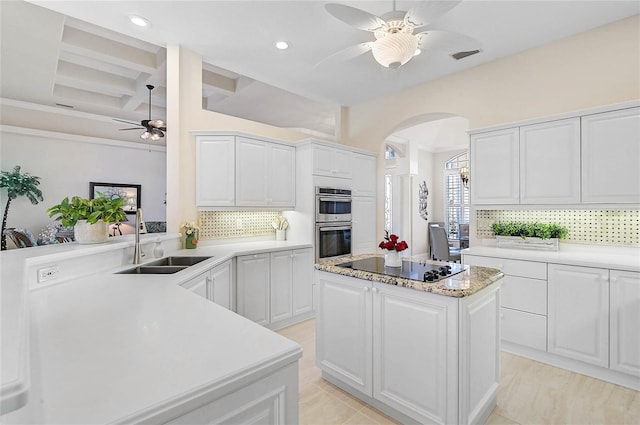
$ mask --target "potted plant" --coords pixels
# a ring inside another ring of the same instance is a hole
[[[512,221],[508,222],[501,222],[499,221],[492,224],[492,231],[496,236],[498,247],[509,248],[519,248],[549,250],[558,251],[558,240],[566,238],[568,231],[566,227],[555,224],[549,224],[537,222],[529,223]]]
[[[123,221],[126,216],[122,207],[124,200],[123,198],[108,198],[100,193],[98,197],[93,199],[88,199],[76,196],[72,197],[71,202],[66,196],[60,204],[50,207],[47,211],[50,216],[59,221],[65,226],[70,227],[74,227],[75,240],[81,244],[90,244],[104,242],[108,237],[108,233],[109,223]]]
[[[383,241],[379,243],[379,248],[384,249],[388,251],[385,255],[385,267],[402,267],[402,261],[398,253],[408,248],[408,244],[404,240],[400,241],[398,236],[394,234],[389,235],[388,231],[385,230],[385,236]]]
[[[16,165],[12,171],[2,171],[0,175],[0,188],[7,188],[7,194],[8,196],[4,211],[1,232],[1,250],[7,250],[5,233],[8,213],[11,201],[20,196],[26,196],[33,205],[43,201],[42,192],[36,187],[40,184],[39,177],[32,176],[28,173],[20,173],[21,167]]]

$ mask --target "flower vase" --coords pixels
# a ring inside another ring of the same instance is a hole
[[[193,249],[197,248],[197,244],[198,242],[195,232],[194,234],[188,235],[186,236],[185,243],[185,248],[188,249]]]
[[[394,250],[392,250],[386,253],[385,252],[384,263],[385,267],[393,267],[398,268],[402,266],[402,260],[400,256],[398,251]]]

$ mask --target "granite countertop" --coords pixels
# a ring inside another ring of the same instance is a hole
[[[315,269],[322,271],[353,277],[365,280],[400,286],[440,295],[459,298],[472,295],[499,280],[504,276],[500,270],[492,268],[473,266],[465,266],[465,271],[435,282],[426,282],[384,274],[351,269],[337,266],[337,264],[374,257],[384,257],[379,254],[364,254],[355,256],[334,259],[315,264]],[[448,263],[430,260],[426,254],[402,259],[411,261],[420,262],[441,266]]]

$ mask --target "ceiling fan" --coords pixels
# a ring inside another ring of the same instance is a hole
[[[396,69],[408,62],[423,50],[445,51],[457,60],[480,52],[478,41],[470,37],[460,34],[436,29],[431,24],[459,4],[463,0],[429,0],[422,2],[408,11],[396,10],[396,1],[393,0],[393,10],[379,17],[363,10],[341,4],[331,3],[324,5],[327,12],[336,18],[354,27],[373,33],[375,40],[361,43],[347,48],[328,57],[320,62],[351,59],[370,51],[377,62],[390,69]]]
[[[146,85],[149,91],[149,115],[147,120],[142,120],[139,125],[137,123],[118,119],[113,119],[116,121],[139,126],[139,127],[120,129],[121,130],[133,130],[146,129],[146,131],[139,137],[144,140],[149,140],[155,141],[163,137],[166,130],[166,126],[163,120],[151,120],[151,92],[155,87],[152,85]]]

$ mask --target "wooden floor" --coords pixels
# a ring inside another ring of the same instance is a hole
[[[640,393],[626,388],[502,352],[500,386],[497,405],[487,423],[492,424],[520,424],[524,425],[553,424],[608,424],[612,425],[625,424],[640,425]],[[299,367],[300,393],[300,425],[328,425],[355,424],[370,425],[399,423],[322,379],[320,371],[315,364],[315,320],[312,319],[279,331],[279,333],[299,343],[304,351]]]

